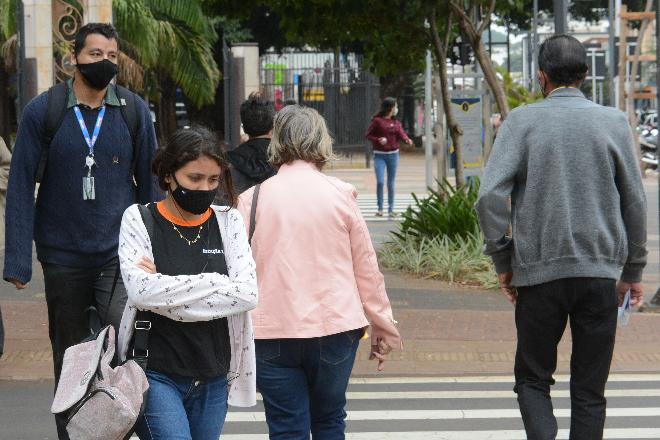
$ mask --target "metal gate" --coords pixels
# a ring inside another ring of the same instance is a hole
[[[275,102],[276,110],[292,102],[314,108],[325,118],[334,141],[336,151],[349,154],[359,152],[367,155],[370,148],[365,134],[373,114],[377,112],[379,104],[379,82],[377,77],[363,69],[363,56],[352,54],[341,54],[310,52],[292,52],[280,54],[266,54],[262,56],[260,62],[261,87],[266,95]]]

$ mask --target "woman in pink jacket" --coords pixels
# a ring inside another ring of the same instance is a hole
[[[405,133],[399,121],[395,118],[398,112],[397,102],[395,98],[387,97],[382,101],[380,111],[374,116],[366,134],[367,139],[372,142],[374,155],[374,166],[377,182],[377,199],[378,207],[377,216],[383,216],[383,192],[385,180],[385,171],[387,171],[388,213],[390,218],[397,214],[393,211],[395,190],[394,184],[399,161],[399,143],[402,141],[412,146],[412,141]]]
[[[358,345],[367,327],[371,324],[371,358],[378,361],[378,370],[382,370],[386,355],[394,348],[401,348],[401,342],[366,224],[359,210],[354,187],[322,173],[321,169],[333,158],[332,143],[324,120],[314,109],[293,105],[282,109],[275,117],[273,135],[269,148],[270,161],[279,170],[275,176],[241,195],[238,206],[249,228],[253,225],[252,250],[256,262],[260,301],[253,313],[257,367],[257,386],[263,396],[270,439],[309,439],[310,432],[315,440],[344,439],[346,392]]]

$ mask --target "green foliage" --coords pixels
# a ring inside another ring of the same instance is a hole
[[[384,244],[379,253],[379,261],[386,268],[397,270],[428,278],[440,279],[445,281],[480,285],[487,288],[498,288],[497,277],[490,259],[482,253],[483,237],[478,233],[452,239],[447,236],[439,236],[431,239],[425,238],[418,241],[399,238]]]
[[[480,232],[477,216],[474,207],[477,199],[479,183],[477,179],[470,184],[455,188],[446,180],[442,182],[438,181],[439,190],[431,190],[428,197],[420,199],[414,194],[415,205],[408,208],[404,214],[399,231],[392,234],[398,239],[405,241],[413,241],[418,243],[424,240],[432,240],[438,237],[446,237],[451,240],[455,240],[476,235]]]
[[[0,0],[0,45],[6,41],[17,32],[16,12],[17,8],[17,0]]]
[[[122,48],[138,61],[147,71],[152,70],[166,72],[184,92],[191,102],[198,106],[214,102],[216,89],[220,79],[220,73],[213,56],[213,45],[219,38],[213,27],[212,20],[205,15],[199,2],[195,0],[113,0],[113,7],[116,26],[122,39]]]
[[[502,76],[504,89],[510,109],[513,109],[519,106],[534,103],[544,98],[540,92],[532,93],[529,90],[520,84],[516,83],[512,78],[509,72],[505,68],[501,67],[496,70]]]

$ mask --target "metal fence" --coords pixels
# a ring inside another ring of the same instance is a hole
[[[314,108],[325,118],[338,151],[347,153],[360,152],[368,153],[368,142],[364,136],[373,114],[379,109],[379,79],[363,69],[363,57],[353,54],[342,54],[337,57],[332,53],[299,53],[266,54],[261,57],[261,86],[265,94],[274,101],[277,111],[288,103],[294,102]]]

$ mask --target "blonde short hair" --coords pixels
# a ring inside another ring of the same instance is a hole
[[[317,111],[311,108],[298,105],[290,105],[281,109],[276,115],[274,121],[273,133],[268,151],[270,163],[276,167],[293,162],[295,160],[301,160],[315,164],[320,169],[335,157],[332,150],[332,139],[329,134],[325,120]]]

